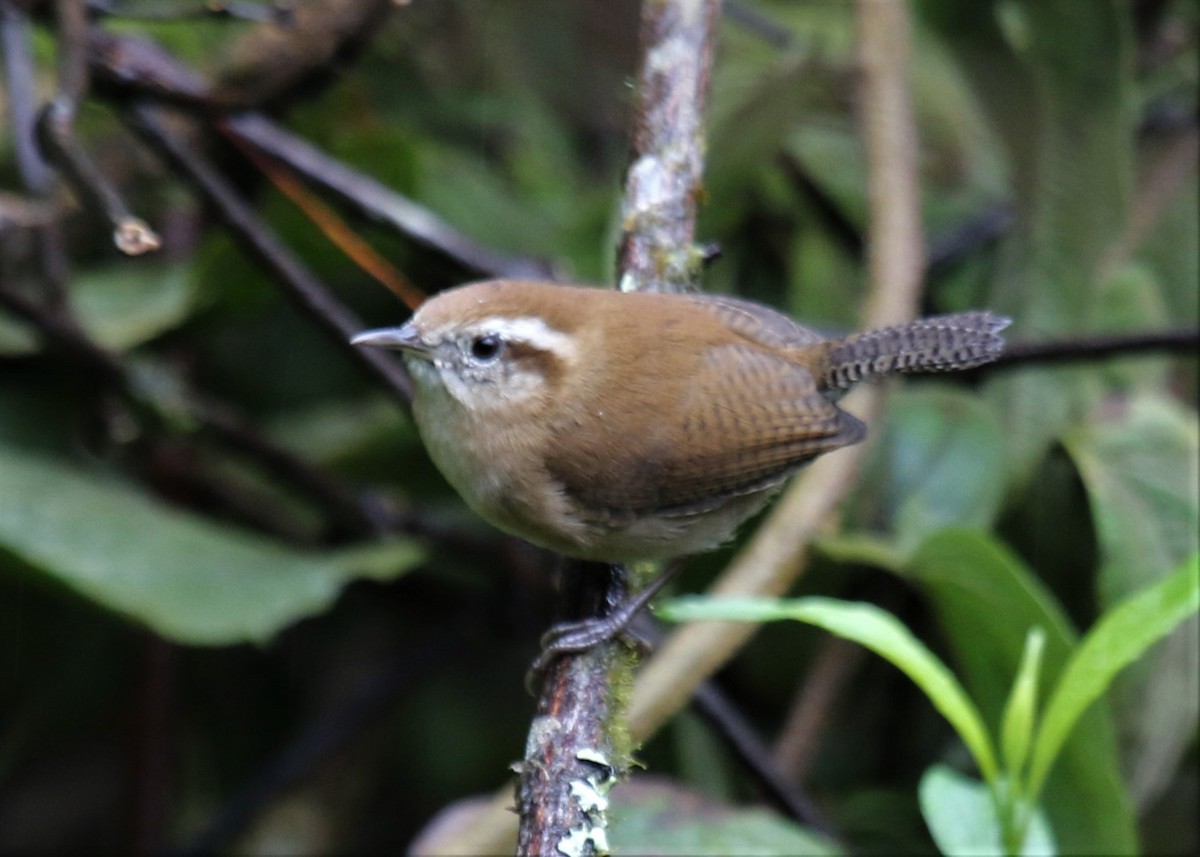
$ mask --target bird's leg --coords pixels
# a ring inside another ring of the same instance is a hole
[[[598,645],[612,640],[624,631],[633,619],[675,576],[684,563],[682,559],[673,559],[641,590],[631,595],[616,605],[608,615],[591,617],[580,620],[561,622],[551,627],[541,638],[541,650],[530,669],[530,678],[540,675],[556,657],[562,654],[584,651]]]

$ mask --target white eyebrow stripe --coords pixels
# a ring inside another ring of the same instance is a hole
[[[536,317],[489,317],[472,326],[474,330],[486,333],[493,333],[508,341],[526,343],[534,348],[554,354],[565,360],[573,362],[577,356],[576,344],[570,336],[548,325],[543,319]]]

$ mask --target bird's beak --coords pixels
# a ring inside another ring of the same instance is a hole
[[[361,332],[350,339],[352,345],[364,345],[399,350],[420,357],[427,357],[432,349],[421,338],[418,330],[411,321],[399,327],[378,329]]]

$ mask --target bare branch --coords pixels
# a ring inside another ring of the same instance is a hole
[[[617,257],[622,290],[683,290],[693,288],[706,254],[693,243],[704,150],[702,117],[707,94],[719,8],[717,0],[660,0],[644,4],[642,31],[643,54],[633,157],[627,174],[623,213],[623,236]],[[607,853],[606,789],[627,771],[631,752],[616,707],[631,676],[632,656],[615,640],[581,652],[560,655],[546,675],[528,740],[517,793],[519,817],[517,853]],[[623,566],[610,566],[606,575],[589,563],[570,562],[563,579],[563,603],[574,609],[567,616],[602,616],[628,595],[627,572]]]
[[[719,3],[708,0],[662,0],[644,4],[642,29],[643,61],[638,83],[639,108],[634,135],[634,155],[627,172],[622,212],[622,237],[618,253],[621,290],[626,291],[694,291],[702,265],[703,252],[693,244],[697,207],[702,191],[704,145],[702,120],[708,89]]]

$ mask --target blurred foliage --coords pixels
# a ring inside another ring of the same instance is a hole
[[[521,680],[549,618],[546,561],[474,521],[431,467],[407,419],[286,301],[189,191],[96,100],[82,111],[80,133],[92,157],[166,240],[158,259],[118,260],[97,217],[69,207],[58,222],[69,254],[68,306],[93,339],[118,355],[155,409],[138,409],[113,396],[77,357],[45,349],[25,322],[0,314],[0,851],[129,851],[137,841],[180,846],[243,811],[252,823],[217,845],[246,853],[399,850],[454,800],[493,790],[519,755],[532,706]],[[1181,568],[1198,549],[1196,359],[1142,358],[998,372],[975,384],[919,379],[893,389],[863,480],[795,595],[845,597],[882,604],[953,671],[996,736],[1032,629],[1046,634],[1040,669],[1045,694],[1098,617]],[[1195,151],[1199,10],[1194,0],[914,0],[914,98],[921,140],[922,206],[932,264],[923,301],[928,312],[985,305],[1013,316],[1013,341],[1197,324],[1200,230]],[[423,205],[483,246],[548,259],[575,280],[610,282],[637,58],[637,6],[629,0],[454,0],[397,7],[354,59],[285,104],[287,127]],[[708,168],[699,237],[722,247],[705,285],[771,303],[825,330],[853,327],[864,290],[865,173],[855,114],[854,3],[746,0],[722,24],[709,116]],[[917,793],[972,807],[970,758],[927,700],[885,665],[862,660],[833,699],[803,780],[838,846],[767,812],[734,807],[762,798],[752,778],[687,717],[642,750],[649,767],[674,782],[614,812],[614,840],[662,835],[684,849],[728,834],[759,851],[934,852]],[[1045,839],[1064,852],[1197,852],[1199,664],[1195,617],[1118,676],[1113,692],[1084,713],[1044,787]],[[394,505],[423,534],[381,540],[330,521],[328,510],[252,455],[221,447],[171,403],[195,395],[213,401],[337,483]],[[720,678],[764,736],[776,733],[823,651],[813,630],[778,627],[763,632]],[[402,308],[338,252],[234,153],[214,143],[212,151],[291,248],[371,325],[399,321]],[[253,53],[257,25],[232,21],[111,20],[104,26],[156,40],[185,63],[216,76]],[[43,234],[3,217],[21,184],[10,134],[0,134],[0,288],[41,295]],[[355,228],[430,293],[468,278],[457,263],[353,217]],[[52,29],[34,30],[39,93],[53,94],[55,39]],[[682,585],[698,589],[726,554],[699,560]],[[0,127],[10,128],[11,107],[0,93]]]

